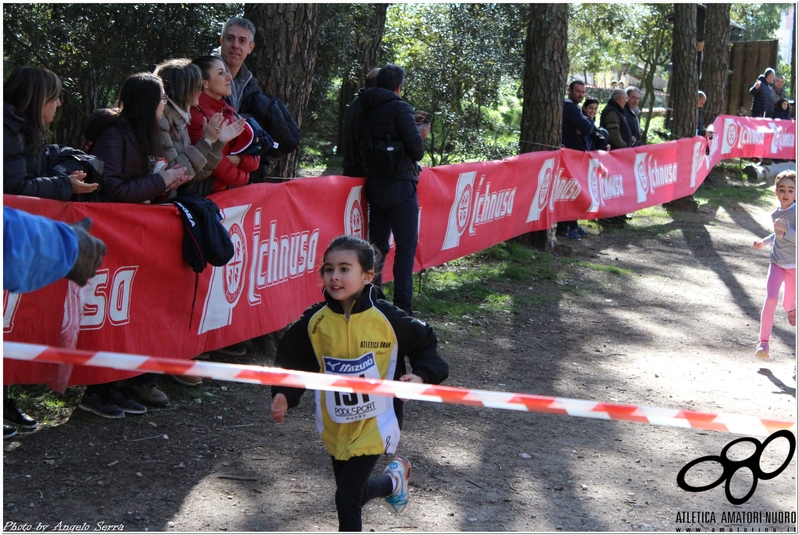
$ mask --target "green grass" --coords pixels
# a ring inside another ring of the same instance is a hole
[[[730,185],[719,187],[711,186],[705,182],[694,194],[694,198],[702,204],[706,204],[712,208],[729,206],[731,204],[744,204],[762,207],[767,207],[776,203],[775,197],[773,189],[755,185],[730,183]]]
[[[523,305],[541,305],[554,302],[565,292],[586,292],[585,286],[591,279],[577,282],[570,267],[574,266],[593,271],[623,276],[633,275],[631,271],[616,266],[592,262],[584,262],[535,251],[515,241],[507,241],[466,257],[423,271],[420,290],[418,274],[414,279],[414,308],[426,315],[455,318],[484,313],[516,314]],[[393,296],[393,286],[387,283],[383,289],[390,300]],[[513,288],[508,289],[508,283],[513,284]],[[525,283],[529,291],[524,290]]]
[[[24,412],[35,419],[41,424],[50,425],[56,425],[66,420],[74,408],[79,404],[84,388],[80,386],[68,387],[63,395],[52,391],[44,385],[39,384],[35,385],[9,385],[9,396],[15,399],[17,406]]]

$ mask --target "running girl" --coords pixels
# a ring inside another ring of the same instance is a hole
[[[311,306],[286,333],[278,345],[275,363],[277,367],[306,371],[410,382],[439,384],[448,377],[449,366],[437,352],[437,338],[431,327],[405,314],[401,309],[377,297],[378,290],[371,285],[380,254],[366,241],[351,236],[340,236],[332,241],[324,254],[322,272],[325,302]],[[383,396],[316,391],[316,426],[331,457],[337,488],[335,498],[340,531],[362,531],[362,506],[374,498],[385,497],[391,511],[401,513],[408,501],[411,464],[403,457],[396,457],[380,475],[371,476],[380,454],[395,454],[402,423],[402,400]],[[275,422],[282,423],[288,409],[297,405],[305,389],[273,386],[271,414]],[[409,359],[413,373],[406,373],[405,355]]]
[[[773,222],[774,232],[762,240],[754,241],[754,249],[759,250],[766,244],[772,244],[767,282],[767,294],[761,315],[760,341],[754,356],[763,359],[770,359],[769,344],[780,288],[784,284],[782,307],[787,311],[790,326],[796,326],[796,171],[783,171],[777,175],[775,182],[775,192],[781,206],[771,214]]]

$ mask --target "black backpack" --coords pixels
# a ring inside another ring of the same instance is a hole
[[[227,230],[221,222],[222,217],[219,208],[213,201],[193,192],[185,192],[179,194],[173,201],[180,213],[184,229],[184,235],[182,244],[183,258],[195,272],[195,288],[190,317],[189,329],[191,329],[193,313],[195,306],[199,275],[209,263],[214,266],[225,266],[234,255],[234,247]]]
[[[184,229],[183,248],[183,257],[196,273],[202,272],[209,263],[214,266],[225,266],[234,254],[234,247],[227,230],[221,222],[222,216],[218,206],[211,200],[193,192],[186,192],[178,195],[173,202],[178,208],[181,215]]]
[[[268,156],[279,157],[292,152],[299,148],[301,137],[300,129],[289,111],[281,100],[267,93],[259,92],[254,92],[246,98],[242,104],[241,108],[255,117],[259,124],[267,131],[274,141],[278,143],[278,147],[270,149],[264,153]]]
[[[46,147],[45,160],[47,171],[46,176],[52,176],[61,174],[68,175],[76,171],[86,172],[85,183],[96,183],[100,185],[94,192],[86,194],[74,194],[71,200],[84,202],[93,201],[100,201],[99,192],[103,185],[105,179],[104,172],[104,162],[97,157],[71,147],[52,144]]]

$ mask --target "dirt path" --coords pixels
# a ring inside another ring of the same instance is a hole
[[[519,314],[494,313],[467,318],[423,318],[435,326],[452,369],[448,385],[651,406],[796,420],[795,330],[789,326],[784,311],[778,310],[772,342],[774,360],[764,363],[753,359],[769,255],[752,250],[751,241],[768,234],[769,208],[730,200],[695,214],[660,214],[647,226],[640,219],[625,231],[602,231],[590,225],[591,236],[575,244],[571,260],[558,260],[558,280],[491,283],[496,289],[518,298]],[[312,396],[307,395],[283,426],[273,425],[268,415],[269,398],[267,388],[211,381],[194,390],[162,381],[173,402],[170,407],[120,421],[105,421],[81,411],[4,442],[3,523],[72,526],[122,525],[128,531],[333,531],[337,530],[330,462],[313,428]],[[417,402],[408,403],[400,452],[414,462],[410,504],[403,515],[393,517],[378,500],[364,507],[364,527],[376,531],[671,531],[688,528],[739,530],[796,530],[796,459],[775,479],[759,481],[753,497],[738,507],[726,501],[723,485],[702,493],[688,493],[677,486],[677,473],[686,463],[701,456],[716,455],[738,435],[650,425]],[[781,439],[767,449],[761,467],[772,471],[788,454],[787,440]],[[732,495],[745,496],[753,479],[744,469],[733,478]],[[721,467],[706,465],[693,484],[709,483],[721,476]],[[633,273],[620,274],[594,269],[587,262],[617,266]],[[271,364],[267,344],[254,351],[258,363]],[[730,454],[740,460],[755,449],[744,443]],[[766,519],[766,513],[788,511],[788,518]]]

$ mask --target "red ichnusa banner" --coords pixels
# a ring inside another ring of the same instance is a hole
[[[185,359],[282,328],[298,318],[306,307],[321,300],[320,260],[329,241],[343,233],[367,238],[367,209],[363,178],[327,176],[272,184],[255,184],[213,195],[235,247],[234,258],[224,267],[208,266],[195,283],[195,272],[182,260],[182,224],[175,205],[62,202],[4,194],[5,205],[72,223],[88,216],[93,220],[92,234],[105,241],[109,252],[95,277],[83,289],[64,280],[30,294],[3,293],[4,340],[95,351],[110,351]],[[525,154],[499,161],[467,163],[423,169],[419,179],[420,235],[414,269],[428,268],[478,251],[527,232],[549,228],[556,221],[608,217],[631,212],[693,194],[715,164],[724,159],[746,157],[795,159],[795,122],[721,116],[714,123],[716,135],[712,141],[699,137],[611,152],[581,152],[565,149]],[[4,360],[4,384],[47,383],[59,391],[69,384],[91,384],[126,378],[136,373],[94,367]],[[392,280],[393,249],[387,258],[384,280]]]

